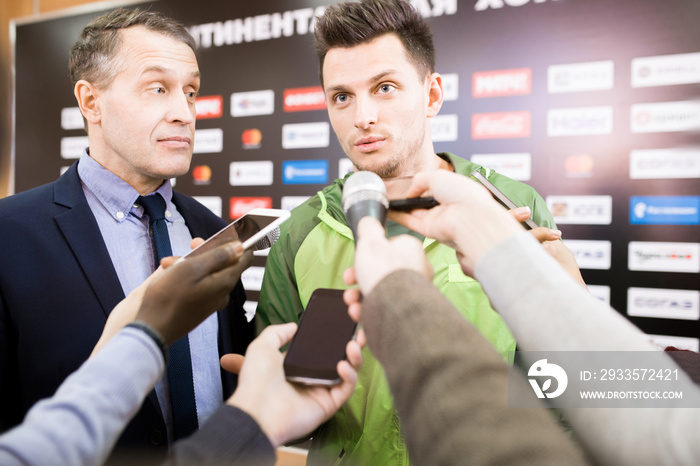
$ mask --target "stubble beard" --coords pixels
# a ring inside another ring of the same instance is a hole
[[[355,166],[356,171],[370,171],[376,174],[382,178],[391,178],[399,176],[403,170],[404,162],[399,156],[395,156],[381,165],[377,166],[368,166],[369,164],[365,164],[367,166],[356,165]]]

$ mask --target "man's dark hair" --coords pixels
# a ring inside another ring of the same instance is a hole
[[[137,9],[132,10],[120,8],[100,16],[89,23],[83,30],[78,40],[71,48],[69,58],[69,64],[70,76],[73,86],[81,79],[88,81],[98,87],[108,87],[116,76],[123,68],[125,64],[118,62],[117,57],[122,44],[120,30],[136,26],[141,26],[152,32],[159,33],[184,43],[190,47],[196,55],[196,43],[183,24],[158,12],[141,10]]]
[[[358,2],[348,1],[329,6],[322,15],[316,19],[314,34],[314,43],[320,64],[320,79],[323,86],[323,66],[326,54],[332,48],[347,48],[366,43],[386,34],[396,34],[401,41],[418,72],[427,75],[435,71],[435,53],[431,29],[422,16],[405,0],[362,0]]]

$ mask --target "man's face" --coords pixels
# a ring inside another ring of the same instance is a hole
[[[429,130],[428,118],[436,113],[430,105],[431,78],[419,75],[415,66],[411,63],[399,38],[393,34],[387,34],[367,43],[349,48],[333,48],[328,51],[323,66],[324,89],[330,120],[342,148],[357,169],[372,171],[385,178],[412,175],[430,158],[435,157]]]
[[[90,153],[97,161],[140,191],[156,189],[164,179],[183,174],[188,171],[193,151],[195,122],[195,100],[200,84],[198,64],[193,51],[184,43],[138,26],[121,30],[123,43],[117,59],[123,68],[108,87],[98,91],[98,103],[100,111],[100,119],[95,136],[91,127]]]

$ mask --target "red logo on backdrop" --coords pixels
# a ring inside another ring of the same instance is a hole
[[[326,108],[325,97],[321,86],[316,86],[312,87],[286,89],[284,92],[284,104],[283,108],[285,112],[295,112],[302,111],[321,110]]]
[[[568,156],[565,160],[565,169],[567,173],[567,176],[591,176],[594,165],[594,161],[592,157],[583,153],[582,155],[574,155]]]
[[[518,69],[513,69],[477,72],[472,74],[472,93],[474,98],[482,98],[521,95],[526,95],[531,93],[532,83],[530,68],[522,68]]]
[[[531,129],[531,116],[529,111],[515,111],[513,112],[481,113],[472,115],[472,139],[492,139],[529,137]]]
[[[211,180],[212,172],[210,167],[206,165],[198,165],[193,168],[192,172],[193,180],[194,184],[199,185],[203,185],[210,184]]]
[[[272,197],[232,197],[230,200],[230,218],[233,220],[239,218],[254,208],[272,208]]]
[[[195,102],[196,114],[196,119],[201,119],[220,118],[223,114],[223,97],[219,95],[217,96],[212,96],[198,97]]]
[[[242,141],[243,148],[248,149],[259,148],[261,144],[262,134],[260,130],[256,128],[244,130],[241,137]]]

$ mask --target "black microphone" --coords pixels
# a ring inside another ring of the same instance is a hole
[[[367,171],[358,171],[349,176],[344,186],[342,196],[342,205],[355,239],[357,239],[357,226],[362,217],[369,216],[376,219],[383,225],[385,224],[388,202],[385,184],[377,174]]]

